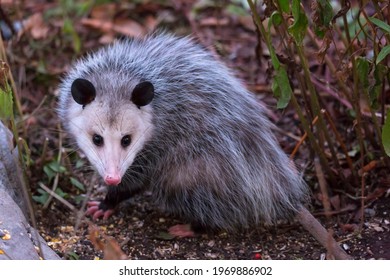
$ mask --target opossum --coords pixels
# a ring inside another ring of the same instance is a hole
[[[74,139],[109,187],[104,201],[90,204],[89,213],[95,218],[108,217],[118,203],[145,189],[150,189],[157,205],[194,226],[231,231],[264,223],[271,224],[281,219],[289,220],[297,215],[308,201],[308,189],[302,177],[279,145],[272,129],[273,125],[266,116],[265,108],[229,69],[190,37],[179,37],[162,32],[158,32],[143,38],[125,39],[92,53],[75,63],[60,84],[58,112],[65,129]]]

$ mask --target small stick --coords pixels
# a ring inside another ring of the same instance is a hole
[[[316,238],[317,241],[327,249],[329,253],[333,255],[335,259],[342,260],[351,260],[352,258],[341,248],[337,242],[326,230],[312,214],[303,206],[298,213],[296,217],[301,224],[312,236]]]

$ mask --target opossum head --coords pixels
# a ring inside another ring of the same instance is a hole
[[[139,83],[132,88],[131,94],[123,94],[128,97],[128,100],[114,98],[112,93],[98,92],[94,85],[88,80],[79,78],[74,80],[71,86],[72,103],[68,112],[69,122],[68,127],[70,131],[74,136],[80,149],[84,152],[89,160],[95,167],[104,180],[107,185],[118,185],[121,181],[124,175],[133,162],[136,155],[141,151],[152,132],[152,121],[151,106],[146,106],[153,100],[154,94],[154,86],[149,82],[145,81]],[[103,87],[98,87],[101,92]]]

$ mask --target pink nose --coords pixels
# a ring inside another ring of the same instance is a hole
[[[106,178],[105,176],[104,180],[107,185],[114,186],[118,185],[121,181],[121,177],[118,175],[106,175]]]

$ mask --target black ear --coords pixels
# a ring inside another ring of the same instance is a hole
[[[152,83],[145,81],[146,82],[142,82],[135,86],[135,87],[132,93],[131,101],[136,105],[139,107],[144,106],[150,103],[154,97],[154,87]]]
[[[89,81],[85,79],[78,78],[72,83],[71,90],[72,96],[75,101],[79,104],[83,105],[84,106],[90,103],[95,99],[96,95],[96,91],[94,85]]]

